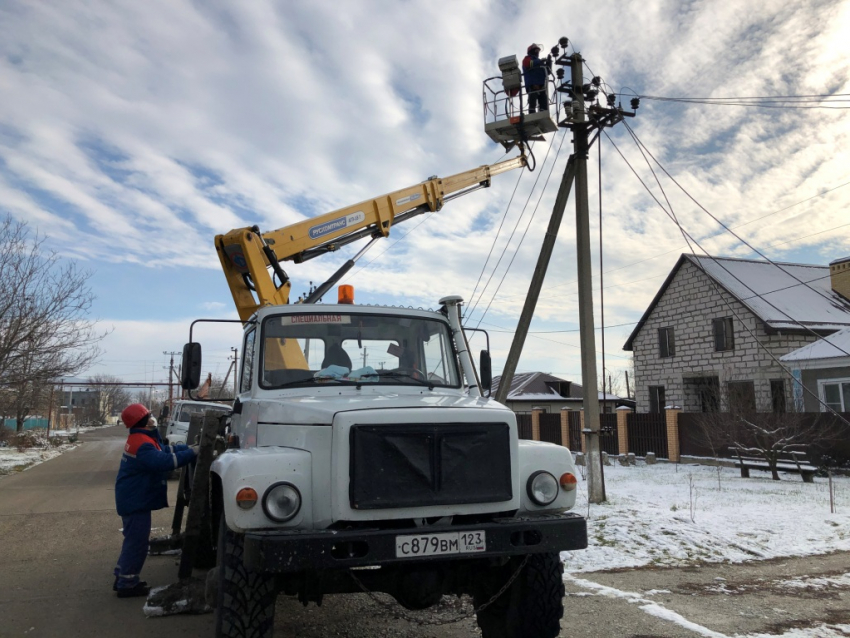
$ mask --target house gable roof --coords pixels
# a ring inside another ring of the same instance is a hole
[[[682,254],[624,345],[624,350],[632,350],[634,340],[661,299],[678,271],[687,260],[707,275],[761,320],[769,329],[800,332],[807,329],[829,332],[850,326],[850,304],[831,289],[829,270],[826,266],[786,263],[773,264],[763,261],[711,257]]]
[[[780,357],[781,362],[794,363],[816,360],[850,358],[847,353],[850,352],[850,328],[845,328],[815,342],[809,344]]]
[[[554,401],[570,401],[579,402],[583,400],[583,389],[581,385],[546,373],[538,372],[518,373],[512,379],[511,386],[506,398],[507,401],[529,401],[533,402]],[[494,377],[491,387],[491,395],[495,395],[498,390],[502,375]],[[617,396],[609,394],[603,396],[603,392],[599,392],[599,399],[612,401],[619,400]],[[567,396],[560,394],[556,388],[568,383],[569,391]]]

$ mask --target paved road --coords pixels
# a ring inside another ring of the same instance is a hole
[[[117,600],[111,590],[111,572],[121,544],[120,520],[114,512],[113,481],[126,431],[115,427],[84,435],[83,446],[20,474],[0,478],[0,638],[15,636],[137,638],[152,636],[213,636],[212,615],[145,619],[139,599]],[[846,633],[835,630],[817,636],[850,636],[850,553],[738,565],[717,565],[699,568],[628,570],[568,577],[562,636],[573,638],[671,638],[714,637],[782,632],[824,624],[847,627]],[[280,598],[277,608],[276,636],[304,638],[335,637],[465,638],[479,635],[473,619],[442,627],[421,626],[395,617],[364,596],[328,596],[323,606],[304,608],[293,600]],[[176,580],[175,558],[150,557],[143,576],[155,586]],[[445,606],[424,618],[447,618],[470,611],[464,603],[448,600]],[[155,513],[154,526],[169,527],[171,510]]]

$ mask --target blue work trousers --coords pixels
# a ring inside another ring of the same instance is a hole
[[[132,588],[140,582],[140,574],[148,553],[151,528],[151,511],[141,511],[122,517],[124,539],[121,552],[114,573],[116,580],[116,585],[118,589]]]

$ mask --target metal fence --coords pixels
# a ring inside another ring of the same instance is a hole
[[[568,411],[569,435],[569,450],[576,452],[581,452],[582,448],[581,443],[581,413],[577,411]]]
[[[532,414],[516,414],[519,438],[529,440],[533,439],[532,422]]]
[[[627,415],[628,439],[628,451],[638,456],[645,456],[649,452],[655,453],[658,458],[669,458],[669,452],[667,436],[666,414],[631,413]]]
[[[561,425],[561,418],[560,414],[542,413],[539,414],[540,436],[541,441],[554,443],[560,445],[562,444]]]
[[[850,467],[850,427],[846,423],[850,418],[850,412],[838,416],[819,413],[791,413],[780,415],[757,413],[754,421],[764,420],[773,430],[784,429],[787,437],[794,436],[795,442],[805,446],[808,462],[825,467]],[[681,455],[703,457],[730,457],[734,454],[729,448],[735,438],[747,445],[756,445],[755,441],[746,440],[753,435],[742,430],[739,419],[727,412],[703,413],[682,413],[677,416]]]
[[[617,425],[616,413],[602,413],[600,416],[600,451],[603,451],[610,455],[615,456],[619,455],[619,435]]]
[[[619,455],[619,439],[616,418],[616,414],[606,414],[600,414],[600,451],[603,451],[610,455]],[[582,439],[581,412],[577,411],[570,411],[568,419],[569,427],[569,447],[572,451],[576,451],[580,452],[582,450],[581,441]]]

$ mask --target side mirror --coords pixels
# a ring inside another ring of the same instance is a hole
[[[490,354],[488,350],[482,350],[480,353],[480,363],[479,367],[482,387],[487,392],[487,396],[490,396],[492,383],[492,367]]]
[[[164,422],[168,417],[170,412],[170,408],[169,405],[165,404],[162,407],[159,418],[159,420]]]
[[[197,388],[200,384],[202,352],[201,351],[201,343],[191,342],[184,345],[182,358],[181,381],[181,387],[186,390],[192,390]]]

